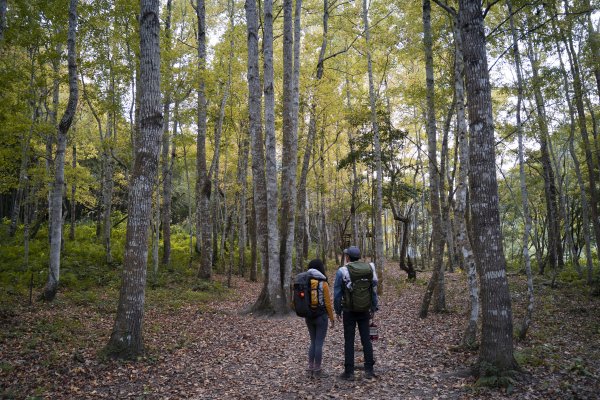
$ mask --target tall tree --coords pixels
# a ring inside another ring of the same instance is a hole
[[[467,227],[467,218],[468,214],[467,205],[469,165],[469,144],[468,139],[465,106],[464,69],[463,42],[462,35],[458,20],[458,15],[455,9],[438,0],[433,0],[447,11],[452,19],[455,55],[454,64],[454,90],[456,113],[456,124],[457,146],[459,165],[458,183],[456,190],[455,218],[457,226],[456,246],[462,255],[467,274],[470,304],[469,318],[462,341],[464,347],[472,347],[476,344],[477,334],[477,324],[479,317],[479,289],[477,281],[476,262]]]
[[[540,75],[539,71],[540,67],[540,59],[539,52],[533,48],[532,35],[530,35],[527,41],[527,54],[530,62],[532,74],[532,88],[534,96],[536,108],[536,121],[540,131],[539,144],[540,142],[540,159],[542,164],[544,184],[544,191],[546,202],[546,217],[548,241],[548,260],[551,266],[555,270],[563,268],[563,249],[560,232],[560,216],[558,210],[557,190],[554,172],[551,161],[549,148],[550,134],[546,109],[546,103],[542,91],[543,79]],[[541,264],[539,273],[544,274],[544,263]],[[533,26],[530,24],[528,29],[533,30]]]
[[[144,346],[142,333],[146,280],[148,245],[148,231],[151,220],[152,192],[155,185],[158,166],[159,145],[163,122],[160,86],[160,62],[159,29],[160,25],[159,0],[141,0],[140,25],[140,133],[135,142],[135,157],[132,171],[128,201],[128,215],[124,261],[123,276],[116,318],[111,336],[105,350],[109,356],[128,359],[137,357],[144,352]]]
[[[598,210],[600,199],[600,195],[596,186],[599,181],[598,174],[594,160],[593,147],[590,141],[584,103],[584,89],[581,66],[578,58],[579,54],[575,48],[573,37],[573,26],[572,15],[567,15],[566,20],[567,24],[567,28],[563,35],[570,66],[571,73],[573,78],[573,89],[574,93],[573,97],[577,118],[578,126],[582,140],[586,163],[588,168],[588,185],[590,196],[590,210],[591,220],[595,235],[596,243],[600,243],[600,215]],[[566,13],[569,14],[570,7],[569,2],[565,0],[564,3]]]
[[[510,0],[506,1],[510,25],[511,33],[513,41],[513,52],[515,67],[517,78],[517,93],[516,126],[518,138],[518,150],[519,172],[521,194],[522,208],[524,223],[522,251],[527,277],[527,283],[529,299],[526,314],[520,329],[519,338],[524,340],[530,325],[533,311],[534,303],[533,285],[529,252],[529,239],[532,223],[529,208],[529,200],[528,189],[526,184],[523,136],[523,128],[521,116],[523,96],[523,82],[521,60],[518,43],[518,37],[515,26],[511,3]],[[554,261],[557,257],[556,244],[554,242],[554,248],[549,248],[550,252],[554,254]],[[550,164],[549,156],[548,158],[548,164]],[[557,207],[553,209],[555,213]],[[553,221],[548,224],[554,224]],[[560,256],[562,259],[562,250]],[[548,198],[548,191],[546,191],[547,196]],[[548,217],[550,219],[550,211]]]
[[[375,170],[376,176],[375,180],[374,209],[374,228],[375,262],[379,279],[377,290],[379,294],[383,294],[385,260],[383,246],[383,233],[382,218],[383,214],[382,195],[382,189],[383,173],[381,157],[381,148],[376,106],[376,97],[373,74],[372,61],[370,45],[370,36],[369,17],[367,5],[367,0],[363,0],[362,5],[362,16],[364,28],[364,35],[366,43],[367,65],[367,69],[369,85],[369,98],[373,136],[373,149],[375,161]]]
[[[64,169],[67,134],[74,118],[77,106],[78,98],[77,65],[76,56],[77,0],[70,0],[69,7],[69,25],[67,39],[69,90],[69,97],[66,109],[58,126],[57,147],[55,161],[55,174],[50,203],[50,221],[51,227],[50,258],[48,280],[44,289],[42,296],[47,301],[53,300],[57,292],[60,275],[60,263],[63,221],[62,216],[62,206],[65,182],[64,177]]]
[[[424,43],[426,67],[427,107],[426,113],[427,117],[428,159],[430,201],[432,225],[433,263],[433,271],[424,296],[419,316],[424,319],[427,315],[430,302],[435,288],[440,285],[440,274],[443,274],[443,256],[444,244],[440,202],[440,174],[437,162],[437,133],[435,113],[434,92],[433,56],[431,26],[431,6],[429,0],[423,0],[423,9]],[[438,287],[435,305],[436,312],[445,310],[444,287]]]
[[[279,252],[282,288],[287,288],[291,282],[293,245],[294,241],[294,221],[296,205],[296,179],[298,142],[297,131],[296,91],[297,84],[296,65],[299,61],[299,57],[295,57],[296,46],[293,39],[301,40],[298,36],[294,39],[292,7],[293,0],[284,0],[283,4],[284,16],[283,49],[283,127],[281,193],[280,238],[280,248]],[[289,295],[289,290],[282,290],[285,295]],[[301,16],[297,15],[297,26]],[[287,298],[286,302],[291,301]]]
[[[310,112],[308,131],[306,139],[300,175],[298,182],[297,194],[296,235],[296,270],[299,271],[303,270],[304,250],[307,245],[306,231],[307,223],[306,211],[307,205],[307,182],[311,156],[316,135],[317,103],[316,94],[313,94],[309,108]],[[323,23],[322,41],[317,63],[316,74],[316,79],[317,83],[322,79],[324,71],[324,63],[328,40],[328,31],[329,7],[328,0],[324,0],[323,5],[323,15],[322,19]]]
[[[171,94],[172,90],[171,85],[167,84],[166,87],[163,105],[163,117],[164,115],[162,142],[162,171],[163,189],[162,197],[163,201],[161,213],[160,211],[163,236],[163,253],[161,262],[165,265],[169,265],[171,260],[171,229],[172,179],[173,165],[169,150],[171,146],[171,137],[169,129],[170,117],[170,106],[172,101]],[[172,0],[168,0],[166,8],[167,13],[165,21],[165,48],[170,49],[172,45],[171,36]],[[165,63],[165,68],[167,79],[171,78],[171,62],[169,56]],[[174,151],[174,142],[172,145]]]
[[[275,123],[275,100],[273,46],[273,0],[264,1],[263,16],[263,66],[264,117],[265,137],[265,172],[266,178],[267,234],[268,266],[266,279],[267,301],[265,308],[277,313],[282,313],[286,311],[286,303],[282,288],[279,252],[279,236],[277,220],[278,200],[277,173]]]
[[[256,310],[272,309],[271,301],[270,282],[268,277],[269,269],[269,256],[267,219],[267,188],[265,170],[265,158],[261,111],[262,105],[262,94],[260,84],[259,63],[258,28],[259,19],[256,0],[246,0],[245,6],[248,36],[248,104],[249,126],[251,140],[252,160],[254,225],[264,278],[264,284],[260,296],[252,308]]]
[[[506,262],[503,249],[502,234],[500,223],[498,188],[496,176],[494,128],[493,124],[491,90],[489,77],[482,5],[479,0],[459,0],[459,23],[463,39],[470,139],[469,145],[469,176],[473,241],[473,245],[481,288],[482,325],[481,342],[479,356],[479,374],[484,375],[505,373],[518,367],[513,355],[513,327],[511,301],[506,272]]]
[[[198,131],[197,135],[196,176],[196,232],[197,236],[196,249],[201,255],[200,269],[198,275],[204,279],[210,279],[212,274],[212,219],[210,212],[211,182],[207,171],[206,150],[207,110],[205,87],[206,59],[206,37],[205,0],[197,0],[196,9],[198,29],[197,33],[198,49],[198,76],[197,99],[197,123]]]

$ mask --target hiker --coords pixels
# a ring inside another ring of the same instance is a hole
[[[335,277],[334,288],[334,307],[338,320],[343,316],[344,340],[344,353],[345,357],[344,366],[344,371],[340,377],[345,380],[354,380],[354,345],[356,324],[358,328],[364,353],[365,379],[372,379],[376,377],[373,367],[374,363],[373,349],[369,331],[369,322],[378,308],[378,300],[376,291],[377,277],[374,264],[370,263],[360,262],[360,249],[355,246],[351,246],[344,250],[344,265],[338,269]]]
[[[294,288],[294,306],[297,314],[305,318],[310,337],[310,345],[308,351],[308,376],[317,378],[325,376],[321,368],[322,360],[322,350],[328,327],[328,317],[331,322],[332,329],[335,324],[330,292],[325,273],[323,262],[319,259],[314,259],[309,262],[307,271],[303,273],[298,274]]]

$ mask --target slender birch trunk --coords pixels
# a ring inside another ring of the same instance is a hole
[[[58,126],[57,147],[55,162],[55,176],[51,198],[52,207],[50,212],[51,228],[50,261],[48,279],[42,297],[47,301],[52,301],[57,293],[60,276],[60,263],[62,232],[63,225],[62,214],[62,206],[64,186],[64,164],[67,134],[75,115],[78,99],[76,52],[75,46],[77,23],[77,0],[70,0],[69,9],[69,26],[67,38],[68,58],[69,92],[67,107]]]
[[[163,121],[161,105],[159,27],[160,23],[159,0],[141,0],[140,27],[140,135],[136,139],[135,157],[132,171],[128,204],[129,215],[127,225],[123,277],[116,318],[111,336],[105,350],[108,355],[119,358],[134,359],[145,351],[142,334],[146,280],[149,226],[151,222],[152,202],[152,191],[155,186],[158,167],[159,146]]]

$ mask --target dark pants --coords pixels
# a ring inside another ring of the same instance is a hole
[[[373,350],[370,338],[369,324],[370,316],[368,312],[355,312],[343,310],[343,319],[345,346],[345,361],[344,365],[346,373],[354,373],[354,347],[356,324],[358,328],[364,353],[365,367],[365,371],[372,372],[374,363]]]
[[[328,327],[328,317],[326,313],[315,318],[305,318],[306,324],[308,328],[311,342],[308,351],[308,368],[312,370],[320,370],[322,361],[322,350]]]

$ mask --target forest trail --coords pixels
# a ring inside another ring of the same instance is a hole
[[[13,370],[0,372],[0,383],[3,390],[11,386],[16,398],[32,396],[51,399],[101,398],[120,399],[309,399],[322,398],[371,399],[564,398],[595,398],[600,388],[596,377],[600,371],[597,348],[589,354],[595,335],[580,347],[571,346],[570,357],[581,357],[586,352],[595,365],[585,360],[580,363],[587,366],[586,373],[579,374],[570,367],[569,360],[557,360],[566,365],[561,372],[548,364],[520,376],[510,395],[503,389],[475,388],[473,377],[461,377],[456,374],[475,361],[477,352],[456,351],[465,323],[464,277],[459,273],[447,273],[447,301],[451,312],[444,314],[431,314],[425,321],[416,317],[423,292],[424,273],[416,284],[407,284],[395,265],[388,266],[386,293],[382,298],[377,319],[380,337],[374,346],[378,379],[369,381],[363,379],[360,369],[355,382],[344,382],[337,378],[343,367],[343,334],[341,325],[329,330],[325,344],[323,366],[329,377],[310,380],[305,373],[308,335],[303,319],[292,315],[281,318],[267,318],[239,313],[256,299],[262,285],[234,277],[232,293],[202,306],[185,304],[166,313],[150,306],[146,315],[145,338],[149,356],[138,362],[99,361],[97,353],[106,342],[113,318],[110,312],[99,320],[80,316],[88,332],[83,348],[58,353],[52,365],[42,361],[32,352],[26,355],[8,340],[1,341],[3,363],[11,361]],[[51,307],[27,318],[47,319],[59,309]],[[560,328],[564,336],[552,340],[571,341],[569,330]],[[357,366],[361,366],[361,353],[357,351]],[[544,343],[556,350],[557,343]]]

